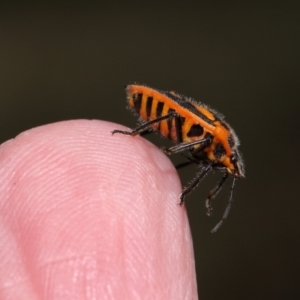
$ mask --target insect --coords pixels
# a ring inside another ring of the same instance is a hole
[[[126,86],[126,91],[129,105],[139,116],[143,124],[131,131],[113,130],[112,134],[118,133],[133,136],[154,131],[158,131],[163,136],[175,141],[177,144],[171,147],[163,149],[165,153],[169,155],[188,150],[187,161],[177,167],[180,168],[195,163],[200,167],[201,171],[197,173],[190,185],[185,188],[180,196],[180,205],[184,204],[186,196],[192,192],[200,182],[210,171],[215,170],[224,173],[221,179],[216,185],[208,194],[205,202],[208,216],[212,215],[212,201],[218,193],[230,175],[233,177],[228,203],[221,219],[211,231],[212,232],[217,231],[227,218],[233,201],[233,193],[236,179],[244,177],[244,165],[238,150],[239,142],[235,133],[221,114],[201,103],[197,103],[192,99],[171,91],[170,92],[157,90],[146,86],[133,84]]]

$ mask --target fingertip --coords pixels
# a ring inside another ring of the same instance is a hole
[[[84,293],[86,278],[94,274],[92,283],[100,296],[107,291],[107,286],[111,286],[115,299],[125,295],[131,298],[135,295],[164,295],[163,299],[184,299],[186,294],[196,295],[196,286],[192,242],[185,209],[178,205],[181,190],[180,181],[175,170],[170,161],[159,149],[143,138],[110,134],[114,129],[121,129],[120,125],[98,121],[77,120],[46,125],[24,133],[0,147],[1,175],[3,184],[1,188],[1,214],[11,234],[17,236],[16,256],[25,255],[32,268],[32,278],[43,289],[47,274],[51,274],[52,296],[57,295],[57,288],[63,283],[66,290],[74,292],[77,296]],[[24,271],[22,277],[27,275],[21,259],[15,266],[15,272]],[[81,276],[76,283],[69,279],[76,272],[80,272]],[[4,260],[0,269],[7,270],[13,265]],[[84,260],[88,255],[91,267],[85,267]],[[9,249],[9,244],[1,250]],[[18,254],[18,248],[23,250]]]

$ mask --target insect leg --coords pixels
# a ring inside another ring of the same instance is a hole
[[[179,169],[189,165],[193,163],[198,164],[200,164],[198,163],[200,162],[192,157],[190,157],[184,154],[180,154],[184,157],[188,160],[188,161],[181,163],[175,166],[176,169]]]
[[[151,131],[151,126],[156,123],[158,123],[162,121],[167,119],[171,119],[178,116],[178,114],[174,112],[170,112],[169,114],[160,117],[143,124],[144,125],[142,125],[131,131],[114,130],[113,129],[112,134],[119,133],[127,135],[136,136],[134,135],[140,134],[144,132],[146,132],[150,129]]]
[[[229,174],[226,172],[218,183],[209,193],[206,200],[207,215],[210,216],[212,212],[213,209],[211,203],[214,198],[221,189],[227,178],[228,178]]]
[[[177,153],[191,148],[192,146],[201,144],[201,148],[205,148],[207,146],[211,143],[211,138],[205,138],[203,139],[191,142],[178,144],[179,145],[171,146],[173,147],[163,149],[164,152],[169,155]]]
[[[207,167],[206,165],[202,171],[203,172],[198,173],[197,175],[189,186],[186,188],[184,190],[180,196],[180,205],[183,205],[184,201],[184,198],[190,193],[194,190],[199,183],[207,174],[211,169],[212,168],[209,164]]]
[[[153,133],[153,129],[152,128],[147,130],[146,130],[140,133],[141,136],[145,136],[151,133]]]
[[[187,166],[195,162],[191,161],[187,161],[182,163],[181,163],[175,166],[175,167],[177,170]]]
[[[223,215],[222,218],[217,224],[211,231],[211,233],[213,233],[217,231],[222,225],[226,219],[229,213],[231,206],[231,205],[233,201],[233,192],[235,184],[236,177],[234,177],[233,182],[231,187],[229,200]]]

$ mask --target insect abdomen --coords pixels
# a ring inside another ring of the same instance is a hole
[[[128,96],[128,102],[130,107],[133,108],[140,117],[140,118],[146,122],[153,120],[166,115],[173,111],[163,98],[161,99],[157,96],[157,92],[149,90],[148,88],[144,90],[140,85],[138,90],[133,87],[135,86],[128,86],[126,89]],[[160,122],[152,124],[151,127],[155,130],[159,131],[162,135],[176,141],[177,137],[175,125],[175,119],[173,118],[168,120],[164,120]],[[179,138],[182,139],[182,137]]]

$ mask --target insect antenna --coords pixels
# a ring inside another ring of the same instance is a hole
[[[222,218],[217,224],[211,231],[211,233],[213,233],[217,231],[222,225],[226,219],[229,213],[233,200],[233,192],[235,184],[236,178],[235,176],[233,179],[232,185],[230,191],[230,195],[228,203],[225,210]]]

